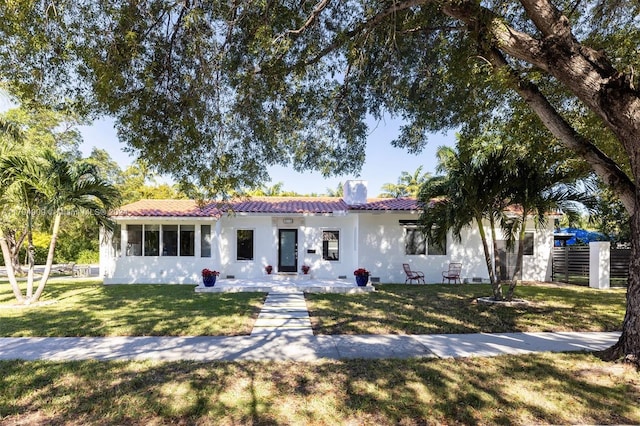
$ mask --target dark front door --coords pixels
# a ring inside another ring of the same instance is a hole
[[[278,269],[279,272],[297,272],[297,230],[291,229],[279,229],[279,246]]]

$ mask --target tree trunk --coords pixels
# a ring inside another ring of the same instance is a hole
[[[601,353],[602,358],[608,360],[617,360],[623,358],[628,361],[640,366],[640,215],[637,207],[636,212],[631,218],[630,223],[632,236],[631,249],[631,255],[626,303],[626,311],[622,326],[622,333],[618,341],[615,345]],[[636,200],[640,208],[640,195]]]
[[[26,298],[26,304],[30,303],[33,292],[34,273],[35,267],[35,248],[33,244],[32,217],[31,208],[27,208],[27,239],[28,243],[27,252],[28,270],[27,275]]]
[[[513,275],[511,277],[508,290],[506,297],[508,301],[512,300],[517,283],[518,279],[517,278],[519,273],[521,273],[523,269],[523,265],[524,243],[526,227],[526,218],[528,214],[527,210],[523,209],[522,217],[522,221],[520,225],[518,240],[516,261],[516,265],[514,269]]]
[[[36,292],[33,296],[31,301],[33,302],[37,301],[40,297],[44,289],[51,271],[54,257],[54,254],[60,227],[61,217],[60,213],[57,213],[55,217],[53,226],[52,235],[48,252],[45,268]]]
[[[571,32],[570,22],[549,0],[521,0],[529,16],[545,37],[539,39],[509,26],[491,10],[471,1],[446,1],[442,9],[444,13],[465,23],[472,34],[483,40],[493,37],[493,44],[480,46],[483,54],[496,68],[506,72],[514,81],[513,87],[534,111],[554,136],[588,162],[594,170],[615,192],[629,212],[633,215],[635,192],[634,184],[617,164],[603,153],[592,143],[580,134],[561,116],[532,82],[523,80],[517,72],[510,67],[505,55],[527,62],[553,76],[605,122],[607,126],[617,137],[632,160],[640,131],[640,100],[630,78],[614,69],[604,54],[580,43]]]
[[[6,239],[0,236],[0,246],[5,263],[8,277],[13,292],[16,299],[20,303],[24,303],[24,299],[18,285],[12,263],[9,261],[10,257],[10,251]]]
[[[11,255],[12,255],[12,261],[14,264],[14,272],[19,274],[23,274],[22,266],[20,262],[19,254],[27,235],[27,231],[28,230],[24,229],[21,234],[19,238],[15,240]]]
[[[493,293],[493,298],[496,300],[502,300],[502,290],[500,285],[496,283],[495,275],[493,267],[485,230],[483,225],[482,216],[476,218],[476,222],[478,227],[482,242],[485,260],[488,271]]]
[[[21,266],[19,255],[20,250],[24,242],[27,233],[25,228],[22,232],[19,238],[17,238],[17,233],[13,230],[8,230],[4,232],[4,236],[6,240],[9,251],[10,260],[13,266],[14,274],[22,274],[24,273]],[[5,263],[9,260],[5,259]]]
[[[496,283],[500,288],[500,293],[502,296],[502,288],[501,284],[502,280],[502,268],[500,262],[498,262],[498,248],[496,231],[495,226],[495,219],[492,215],[489,220],[490,222],[491,235],[493,248],[493,264],[495,272],[496,279]]]

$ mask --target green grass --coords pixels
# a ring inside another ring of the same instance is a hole
[[[491,295],[490,285],[377,285],[375,293],[347,295],[325,294],[309,294],[305,296],[315,334],[429,334],[452,333],[561,331],[616,331],[620,329],[625,311],[625,289],[599,290],[576,286],[532,285],[519,286],[516,290],[516,297],[532,302],[529,307],[511,307],[477,304],[476,298]]]
[[[627,366],[605,363],[588,354],[538,354],[534,355],[452,360],[356,360],[309,363],[281,362],[180,362],[176,363],[146,362],[42,362],[0,361],[0,421],[5,424],[187,424],[212,425],[252,424],[323,425],[520,424],[640,424],[640,382],[636,371]]]
[[[216,294],[212,293],[196,294],[192,285],[103,285],[97,280],[65,280],[51,281],[47,286],[39,305],[27,307],[7,307],[16,301],[9,285],[0,280],[0,336],[8,337],[37,336],[142,336],[157,335],[168,336],[235,335],[249,334],[266,297],[265,293],[254,293]]]
[[[0,361],[0,424],[198,424],[202,425],[261,424],[323,425],[520,424],[573,424],[640,423],[640,375],[629,366],[603,362],[589,354],[544,354],[461,359],[355,360],[313,362],[97,362]],[[316,333],[453,333],[487,331],[618,330],[624,313],[625,290],[593,290],[585,287],[540,285],[519,286],[516,296],[534,302],[529,308],[515,308],[479,305],[474,300],[491,292],[487,285],[380,285],[375,293],[355,295],[306,295]],[[103,286],[99,281],[66,279],[49,283],[41,306],[9,308],[14,299],[8,283],[0,281],[0,336],[214,335],[248,334],[264,300],[265,294],[196,294],[191,286],[153,285],[125,285]]]
[[[379,285],[376,292],[350,295],[336,294],[307,294],[306,298],[315,334],[416,334],[537,331],[619,331],[625,311],[625,289],[599,290],[576,286],[526,285],[517,287],[517,296],[533,303],[527,307],[505,307],[477,304],[476,298],[491,294],[489,285]],[[0,336],[94,336],[163,335],[172,336],[195,335],[249,335],[265,298],[265,293],[196,294],[192,285],[101,285],[100,281],[62,279],[48,283],[40,306],[7,308],[14,300],[8,283],[0,281]]]

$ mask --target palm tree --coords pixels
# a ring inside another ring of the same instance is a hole
[[[419,166],[413,174],[405,171],[401,172],[401,175],[398,180],[400,184],[404,186],[407,196],[413,197],[417,197],[418,194],[423,183],[431,177],[431,174],[427,172],[423,173],[423,166]]]
[[[332,197],[343,197],[343,183],[339,182],[335,190],[328,188],[326,190],[327,196]]]
[[[27,228],[16,230],[17,224],[15,209],[9,208],[4,210],[0,220],[0,238],[6,239],[9,249],[9,258],[5,257],[5,262],[11,262],[17,272],[22,273],[21,266],[19,260],[19,252],[27,235]],[[24,145],[25,141],[25,135],[19,127],[11,121],[7,120],[4,116],[0,116],[0,135],[8,142],[0,144],[0,156],[10,152],[16,148],[16,145]],[[5,187],[0,190],[0,200],[2,200],[2,194],[7,192]]]
[[[17,300],[27,304],[37,301],[45,288],[51,269],[63,214],[67,211],[89,214],[97,221],[98,225],[111,229],[114,223],[109,219],[109,211],[119,203],[119,194],[115,187],[101,178],[96,166],[83,162],[72,162],[58,157],[48,150],[38,155],[11,154],[0,158],[0,180],[2,187],[8,190],[14,189],[22,195],[20,200],[25,211],[25,218],[27,225],[28,259],[29,264],[26,294],[24,298],[18,287],[14,272],[10,262],[6,262],[8,275]],[[46,214],[51,213],[53,217],[51,238],[45,268],[37,289],[33,293],[34,273],[34,250],[32,237],[35,208]],[[7,259],[8,247],[4,239],[0,239],[3,256]]]
[[[257,188],[253,190],[247,192],[248,195],[255,196],[259,196],[274,197],[283,195],[283,188],[284,182],[278,182],[270,186],[262,184]]]
[[[0,116],[0,135],[5,135],[14,140],[15,141],[19,141],[23,139],[23,133],[21,129],[14,123],[8,120],[4,117]]]
[[[461,241],[461,231],[473,223],[477,225],[482,242],[485,260],[493,292],[493,296],[497,301],[503,298],[501,283],[496,277],[496,261],[492,258],[483,221],[488,219],[495,254],[497,242],[495,228],[496,220],[500,219],[504,206],[504,190],[507,173],[503,167],[506,150],[489,150],[485,152],[456,151],[449,147],[440,147],[437,153],[438,159],[437,171],[445,174],[427,180],[422,186],[419,198],[424,207],[420,220],[421,224],[430,244],[444,244],[449,230],[457,241]]]
[[[381,186],[382,192],[378,197],[385,198],[404,198],[408,195],[404,186],[400,184],[386,183]]]
[[[511,203],[519,207],[521,213],[503,221],[503,230],[507,236],[507,240],[512,245],[514,241],[518,241],[515,269],[510,278],[509,289],[506,298],[511,299],[517,283],[517,277],[522,272],[525,239],[526,219],[531,216],[537,229],[546,225],[547,214],[552,211],[558,211],[575,216],[585,209],[593,212],[596,202],[595,197],[588,195],[594,191],[594,181],[587,179],[580,180],[580,186],[575,183],[576,177],[572,170],[554,165],[546,167],[546,159],[532,153],[526,156],[522,156],[514,160],[507,189]]]
[[[392,198],[417,197],[421,187],[431,176],[429,172],[424,173],[422,172],[423,166],[419,166],[413,174],[405,171],[401,171],[401,176],[397,179],[397,184],[387,183],[383,184],[382,187],[383,192],[379,196],[383,198]]]

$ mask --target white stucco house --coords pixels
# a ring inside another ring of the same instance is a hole
[[[404,263],[411,264],[411,269],[423,271],[427,283],[439,283],[450,262],[463,262],[462,277],[470,282],[489,279],[478,229],[473,227],[463,232],[461,244],[448,237],[445,247],[433,247],[426,243],[416,225],[421,210],[415,199],[367,199],[366,181],[349,181],[345,183],[343,198],[321,197],[261,197],[198,206],[194,200],[143,200],[124,206],[113,217],[117,224],[115,231],[101,239],[100,272],[105,284],[124,283],[167,283],[200,284],[202,268],[220,271],[219,279],[266,279],[265,266],[272,265],[274,274],[301,274],[302,265],[310,265],[310,275],[316,279],[353,279],[353,271],[360,267],[370,270],[372,282],[391,283],[405,283]],[[535,230],[532,224],[527,231],[526,251],[522,279],[544,281],[550,279],[553,230],[551,222],[545,230]],[[507,263],[512,256],[502,254]]]

